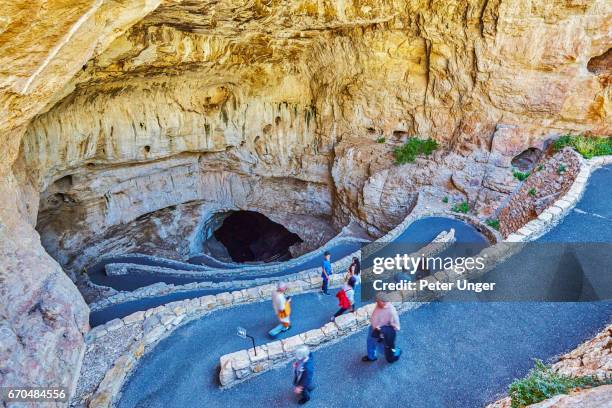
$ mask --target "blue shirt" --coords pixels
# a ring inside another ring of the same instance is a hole
[[[327,274],[327,275],[331,275],[332,273],[331,263],[329,260],[325,259],[324,258],[322,265],[323,268]],[[325,275],[322,271],[321,276],[323,279],[327,279],[325,276]]]

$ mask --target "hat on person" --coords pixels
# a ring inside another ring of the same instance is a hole
[[[378,292],[376,295],[376,301],[387,302],[391,301],[390,300],[390,294],[386,292]]]
[[[324,253],[324,257],[325,256],[331,255],[329,251],[325,251]]]
[[[287,283],[285,282],[279,282],[277,285],[277,290],[280,291],[285,291],[287,288]]]
[[[309,346],[305,345],[301,345],[296,348],[295,353],[295,357],[300,360],[304,360],[305,359],[309,356],[310,352]]]

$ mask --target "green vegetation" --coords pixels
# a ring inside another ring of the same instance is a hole
[[[541,164],[537,166],[536,171],[541,171],[543,168],[543,164],[542,166]]]
[[[611,155],[612,153],[612,137],[589,137],[582,135],[568,135],[570,134],[562,136],[553,143],[553,148],[556,152],[567,146],[572,147],[584,157],[588,159],[596,156]]]
[[[535,197],[536,193],[536,189],[535,188],[531,188],[528,190],[528,194],[533,197]]]
[[[575,377],[565,376],[554,372],[539,360],[535,360],[535,366],[525,378],[514,381],[509,387],[509,394],[512,408],[519,408],[543,401],[556,395],[564,394],[574,389],[595,386],[604,383],[591,376]]]
[[[561,163],[558,165],[557,172],[559,175],[563,174],[566,170],[566,166],[562,163]]]
[[[513,169],[512,172],[513,175],[517,180],[522,181],[526,180],[529,177],[530,173],[531,172],[522,172],[515,169]]]
[[[464,213],[468,213],[470,209],[469,206],[468,202],[464,201],[463,202],[457,203],[453,205],[451,209],[453,212]]]
[[[395,163],[398,165],[413,162],[418,155],[429,155],[438,148],[438,143],[434,140],[430,138],[424,140],[414,137],[410,137],[402,147],[395,148],[393,152],[395,159]]]
[[[444,203],[448,203],[449,201],[449,200],[448,196],[444,196],[446,197],[443,197],[442,202]]]
[[[499,231],[500,225],[500,223],[498,219],[487,219],[485,224],[492,228]]]
[[[376,142],[380,144],[386,143],[384,142],[386,141],[385,137],[380,137],[376,139]]]

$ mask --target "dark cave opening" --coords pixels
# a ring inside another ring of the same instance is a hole
[[[511,160],[511,165],[521,171],[531,171],[535,166],[538,161],[539,161],[543,154],[542,150],[534,147],[530,147],[522,152],[516,156]]]
[[[588,71],[596,75],[604,74],[612,72],[612,48],[607,50],[607,51],[600,55],[592,58],[588,61],[587,66]]]
[[[289,247],[302,241],[298,235],[289,231],[282,225],[274,222],[262,214],[251,211],[235,211],[225,218],[221,226],[214,233],[214,237],[225,246],[232,260],[236,262],[266,262],[286,260],[292,258]]]

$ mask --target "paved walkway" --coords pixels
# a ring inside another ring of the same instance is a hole
[[[456,237],[463,242],[478,243],[484,247],[487,243],[483,236],[471,226],[460,221],[443,217],[431,217],[413,222],[394,242],[411,243],[415,250],[425,245],[435,238],[442,230],[456,229]],[[220,289],[198,289],[183,291],[114,304],[103,309],[95,311],[90,314],[90,325],[94,327],[107,322],[115,318],[121,318],[138,311],[153,308],[171,302],[224,292],[232,289],[227,287]],[[99,268],[95,275],[104,280],[105,284],[124,290],[132,290],[141,286],[155,283],[161,280],[170,283],[182,284],[194,281],[201,281],[206,279],[175,278],[148,276],[144,277],[124,276],[106,276]],[[267,273],[266,276],[284,276],[319,266],[321,262],[321,257],[315,257],[283,269],[273,274]],[[343,242],[331,247],[332,261],[336,261],[358,250],[362,246],[361,242]],[[119,258],[129,262],[139,262],[145,265],[151,263],[147,257],[131,257],[127,255]],[[165,264],[163,260],[156,258],[154,264],[160,264],[166,267],[172,267],[172,260]],[[96,266],[102,268],[106,262],[113,262],[115,258],[109,258]],[[175,282],[176,279],[184,279],[180,282]],[[258,277],[257,273],[253,273],[253,277]]]
[[[513,378],[524,375],[532,365],[531,358],[547,359],[572,348],[597,331],[612,313],[612,304],[571,303],[567,304],[459,303],[432,303],[414,312],[402,315],[402,331],[397,342],[404,351],[402,359],[392,366],[381,360],[372,364],[361,363],[360,359],[365,352],[365,331],[315,353],[315,382],[317,386],[310,407],[479,407],[504,391]],[[289,367],[273,370],[224,392],[217,387],[217,368],[219,356],[244,347],[247,343],[235,335],[235,326],[243,324],[261,340],[264,330],[273,324],[267,303],[244,309],[245,314],[226,311],[187,325],[159,344],[153,352],[144,357],[140,366],[125,388],[119,407],[163,408],[176,407],[286,407],[295,404],[291,389],[291,372]],[[318,307],[321,315],[329,315],[333,308],[314,295],[299,300],[302,307],[307,300],[309,307]],[[291,331],[295,333],[314,327],[325,320],[312,317]],[[266,316],[260,324],[254,324],[250,312]]]
[[[119,262],[150,266],[162,266],[170,269],[185,270],[206,270],[206,267],[179,262],[173,262],[162,258],[146,257],[130,257],[130,255],[106,258],[90,269],[89,273],[93,283],[104,286],[108,286],[118,290],[130,291],[160,282],[177,285],[182,285],[194,282],[214,281],[212,282],[227,281],[238,279],[251,279],[296,273],[320,265],[320,257],[309,258],[285,268],[277,273],[250,271],[247,278],[235,268],[228,268],[234,275],[224,275],[218,279],[206,277],[191,277],[187,276],[179,277],[163,274],[107,276],[104,270],[106,264]],[[328,248],[334,260],[345,257],[356,251],[361,247],[362,243],[357,241],[351,242],[344,241]],[[181,266],[177,268],[174,263]]]
[[[315,382],[317,386],[309,407],[479,407],[504,392],[513,378],[523,376],[533,364],[532,358],[549,359],[574,347],[594,334],[609,321],[612,311],[612,302],[576,303],[497,303],[435,302],[402,316],[402,331],[397,341],[404,350],[404,355],[398,363],[390,366],[381,360],[372,364],[361,363],[360,359],[365,351],[366,333],[362,332],[315,353]],[[242,306],[218,312],[180,328],[143,358],[139,367],[124,388],[119,407],[159,407],[228,406],[283,407],[295,404],[291,389],[291,373],[288,367],[266,373],[226,391],[220,391],[217,382],[217,366],[220,355],[243,348],[246,342],[234,335],[236,326],[243,325],[261,342],[265,342],[265,331],[275,323],[268,303],[261,303]],[[567,219],[540,240],[544,242],[591,241],[612,242],[612,227],[598,220],[612,215],[607,191],[612,175],[609,167],[598,171],[593,175],[584,198]],[[312,294],[294,297],[295,325],[288,336],[322,325],[336,307],[335,298]]]

